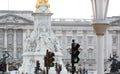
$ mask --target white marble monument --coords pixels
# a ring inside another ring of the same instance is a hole
[[[19,73],[21,74],[22,73],[34,74],[36,62],[38,60],[40,61],[40,65],[41,69],[42,69],[46,68],[44,66],[44,57],[46,53],[47,48],[50,51],[55,53],[55,64],[56,62],[62,65],[62,69],[61,73],[67,74],[67,72],[65,68],[62,60],[62,56],[63,56],[61,52],[58,40],[54,35],[51,29],[51,16],[52,14],[48,8],[47,4],[43,3],[41,3],[39,7],[39,8],[36,9],[35,13],[33,13],[34,19],[34,28],[32,32],[28,29],[26,32],[26,37],[25,35],[24,39],[25,37],[24,42],[23,46],[24,44],[23,57],[23,61],[22,65],[19,69]],[[56,74],[55,67],[51,67],[49,71],[49,74]]]

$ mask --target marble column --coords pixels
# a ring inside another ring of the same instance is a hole
[[[62,44],[63,48],[65,48],[67,44],[67,40],[65,39],[67,39],[66,35],[66,31],[64,29],[62,32]]]
[[[108,57],[108,50],[107,46],[108,42],[108,31],[106,31],[106,33],[104,37],[104,42],[105,46],[104,44],[105,49],[106,50],[104,50],[106,54],[103,56],[105,56],[104,59],[106,60]]]
[[[106,40],[105,38],[106,44],[105,48],[106,52],[106,58],[107,60],[110,56],[111,53],[112,55],[112,37],[110,31],[106,31]]]
[[[86,47],[87,43],[87,30],[83,30],[84,41],[83,45],[84,43],[84,49],[86,49],[87,45]]]
[[[96,64],[97,68],[97,74],[104,74],[104,35],[109,24],[105,23],[94,23],[92,24],[94,29],[97,36],[97,48],[96,52],[97,50],[97,56],[96,54],[97,57],[96,59],[97,63],[96,61],[97,65]]]
[[[83,46],[84,51],[83,49],[84,55],[84,61],[87,56],[87,46],[88,48],[87,39],[88,41],[87,36],[87,30],[83,30],[84,39],[83,43],[84,41]]]
[[[15,60],[17,57],[17,53],[16,42],[16,30],[14,30],[14,52],[13,50],[14,56],[13,56]]]
[[[5,29],[4,32],[4,47],[7,51],[7,29]]]
[[[5,29],[4,32],[4,47],[5,51],[9,51],[7,49],[7,29]],[[7,66],[7,69],[6,69],[8,73],[8,66],[7,64],[6,68]]]
[[[117,47],[118,45],[117,49],[117,53],[118,51],[117,55],[120,56],[120,32],[118,29],[117,31],[118,36],[118,40]],[[120,58],[119,56],[119,61],[120,59]]]
[[[26,29],[23,29],[23,38],[21,39],[23,39],[22,43],[23,49],[23,54],[25,52],[26,48],[26,34],[27,36],[26,32],[27,34]]]

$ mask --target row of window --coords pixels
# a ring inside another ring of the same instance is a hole
[[[88,43],[86,43],[88,46],[95,45],[95,41],[96,42],[95,36],[87,36],[87,39],[86,39],[82,36],[77,36],[75,40],[75,41],[81,45],[83,45],[85,41],[86,42]],[[67,36],[66,39],[66,45],[69,46],[71,45],[73,37],[71,36]],[[112,45],[117,45],[118,43],[118,37],[116,36],[112,36]],[[58,37],[60,44],[62,44],[62,38],[63,37],[59,36]]]
[[[14,30],[7,30],[7,41],[8,45],[13,45],[14,41]],[[18,45],[22,45],[23,39],[23,31],[21,30],[16,30],[16,44]],[[94,45],[95,43],[95,37],[93,36],[88,36],[86,42],[87,40],[87,45]],[[4,40],[5,36],[4,38],[5,32],[5,30],[0,30],[0,45],[3,45],[4,44]],[[82,36],[77,36],[75,41],[81,45],[83,45],[83,44],[85,40],[86,39]],[[118,37],[116,36],[112,36],[112,45],[117,45],[118,43]],[[67,36],[67,40],[66,38],[67,42],[66,40],[67,43],[65,43],[69,46],[70,46],[73,38],[72,36]],[[59,35],[58,40],[59,38],[61,45],[62,43],[61,38]]]
[[[75,40],[75,42],[79,43],[80,45],[84,45],[83,44],[85,40],[86,39],[82,36],[77,36]],[[87,40],[87,44],[90,45],[94,45],[95,43],[94,36],[88,36]],[[72,42],[73,37],[71,36],[67,36],[67,40],[66,38],[67,42],[66,40],[67,44],[66,42],[67,46],[70,46]],[[62,41],[62,37],[58,37],[58,38],[60,42],[60,45],[62,43],[61,39]]]
[[[7,45],[10,46],[8,45],[13,45],[14,41],[14,33],[15,31],[13,30],[7,30]],[[21,30],[16,30],[16,42],[17,45],[22,45],[23,39],[23,31]],[[0,30],[0,45],[4,45],[5,35],[5,30]]]
[[[81,51],[80,52],[79,56],[81,60],[82,59],[95,59],[94,52],[93,50],[89,51],[88,50],[87,54],[86,54]],[[66,56],[68,56],[65,58],[70,59],[71,57],[71,55],[68,49],[67,52]]]

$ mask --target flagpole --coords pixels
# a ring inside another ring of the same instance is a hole
[[[8,1],[8,12],[9,10],[9,0]]]

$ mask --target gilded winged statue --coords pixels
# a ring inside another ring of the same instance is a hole
[[[48,0],[37,0],[36,5],[36,9],[37,9],[41,6],[39,5],[43,3],[47,5],[47,8],[50,8],[50,3],[49,5]]]

